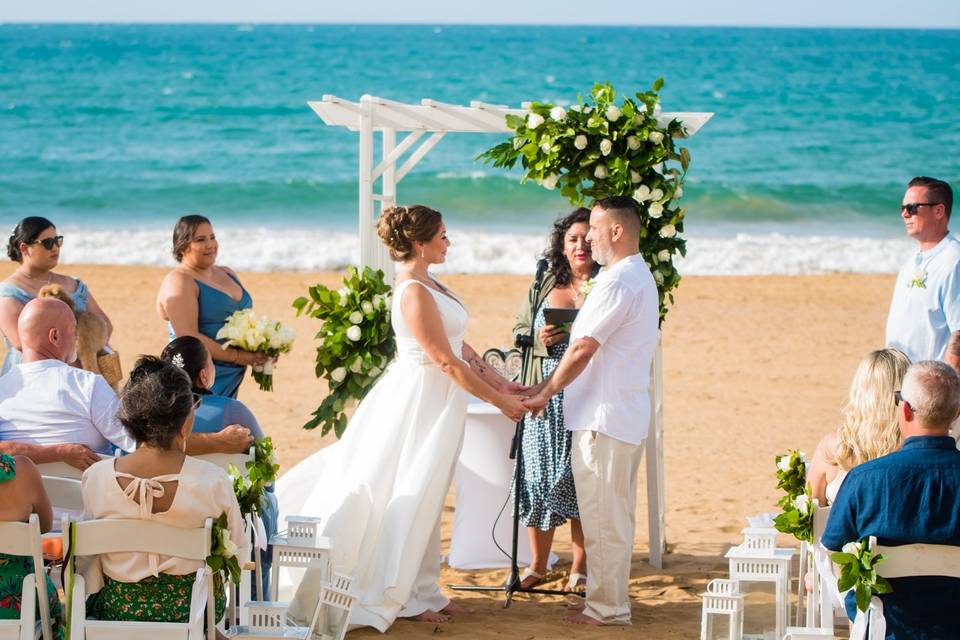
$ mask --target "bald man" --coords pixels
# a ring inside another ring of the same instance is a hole
[[[131,452],[136,444],[126,433],[117,417],[119,403],[116,394],[100,375],[67,365],[76,359],[76,322],[74,314],[66,304],[54,298],[38,298],[27,303],[19,316],[18,328],[23,354],[22,363],[0,378],[0,450],[12,454],[26,455],[38,463],[62,461],[82,469],[99,460],[98,454],[111,454],[114,448]]]
[[[636,477],[649,424],[650,410],[648,389],[651,365],[658,338],[659,298],[654,278],[639,252],[640,221],[636,204],[630,197],[611,197],[598,201],[591,210],[588,239],[594,259],[603,266],[571,330],[570,345],[551,377],[536,387],[526,404],[533,412],[540,412],[552,396],[564,389],[563,414],[566,428],[574,432],[571,459],[587,557],[588,572],[584,610],[565,619],[576,624],[631,624],[631,608],[628,592],[633,545]]]
[[[81,470],[100,460],[100,454],[111,454],[115,448],[127,452],[135,449],[135,442],[126,432],[118,418],[119,401],[115,392],[99,374],[72,367],[66,363],[76,361],[76,321],[73,313],[65,303],[53,298],[38,298],[27,303],[19,316],[18,329],[23,349],[22,363],[0,378],[0,451],[12,455],[25,455],[36,463],[65,462]],[[254,440],[248,428],[238,425],[231,425],[216,433],[191,433],[187,440],[187,453],[191,455],[214,453],[239,453],[247,451]]]

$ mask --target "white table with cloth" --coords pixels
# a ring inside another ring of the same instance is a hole
[[[512,482],[514,463],[509,456],[515,425],[495,407],[476,398],[471,398],[468,408],[464,440],[454,477],[456,498],[454,519],[450,550],[447,562],[450,567],[463,570],[505,568],[510,566],[510,558],[498,549],[491,534],[495,535],[497,544],[509,554],[511,546],[513,502],[507,500],[508,494],[512,495]],[[518,562],[521,567],[529,564],[531,555],[526,527],[519,526]],[[548,564],[553,565],[558,558],[552,552]]]

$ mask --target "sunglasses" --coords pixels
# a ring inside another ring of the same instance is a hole
[[[202,395],[198,393],[194,392],[192,393],[193,399],[193,409],[196,410],[201,405],[202,399]]]
[[[43,248],[49,251],[55,247],[62,247],[64,239],[63,235],[59,235],[54,237],[45,238],[41,240],[36,240],[28,244],[41,244]]]
[[[908,216],[912,216],[917,214],[920,207],[927,206],[935,206],[943,203],[939,202],[928,202],[924,203],[915,203],[903,204],[900,209],[901,213],[906,212]]]
[[[901,390],[894,390],[895,405],[898,406],[902,402],[912,409],[912,405],[904,399],[902,395]]]

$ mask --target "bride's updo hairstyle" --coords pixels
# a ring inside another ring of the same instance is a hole
[[[423,205],[413,205],[392,207],[383,212],[377,223],[377,233],[389,250],[392,259],[401,262],[409,260],[415,253],[414,243],[426,243],[433,239],[440,230],[442,219],[441,213]]]

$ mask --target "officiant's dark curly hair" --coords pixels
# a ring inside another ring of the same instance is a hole
[[[549,270],[555,277],[556,285],[561,286],[569,285],[571,280],[571,269],[564,252],[565,237],[571,226],[577,223],[585,223],[589,225],[590,209],[578,208],[569,214],[555,221],[548,242],[548,247],[542,256],[548,261]],[[600,268],[595,264],[595,270]]]
[[[384,211],[377,223],[377,233],[388,248],[392,258],[396,261],[405,261],[411,258],[415,252],[415,243],[426,243],[433,239],[439,231],[442,223],[442,214],[437,211],[426,206],[417,204],[408,206],[398,206],[390,208]]]

